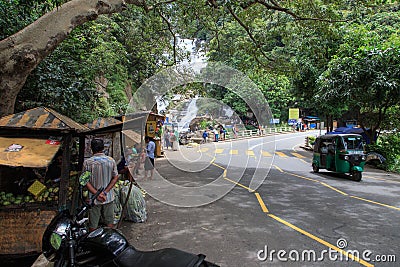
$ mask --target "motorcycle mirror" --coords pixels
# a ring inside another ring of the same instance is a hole
[[[82,173],[79,178],[79,183],[81,186],[85,186],[89,181],[91,176],[91,172],[87,171],[86,171]]]

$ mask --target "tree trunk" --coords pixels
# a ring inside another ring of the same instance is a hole
[[[329,117],[330,116],[326,115],[326,129],[328,133],[330,129],[330,122]]]
[[[333,116],[331,115],[326,115],[327,125],[326,124],[327,132],[332,132],[333,130]]]
[[[67,37],[74,28],[88,21],[97,19],[98,15],[121,12],[125,7],[125,1],[121,0],[72,0],[46,14],[19,32],[0,41],[0,95],[2,99],[0,102],[0,117],[13,113],[16,99],[28,76],[46,56],[47,56]],[[142,4],[138,1],[132,0],[127,0],[126,3],[140,5]]]

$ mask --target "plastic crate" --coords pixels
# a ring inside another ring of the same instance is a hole
[[[41,194],[46,190],[46,186],[39,181],[38,180],[34,180],[36,181],[28,188],[28,191],[34,195],[36,197],[37,197]]]

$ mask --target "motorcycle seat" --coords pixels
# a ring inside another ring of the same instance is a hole
[[[208,265],[206,261],[204,260],[205,256],[201,254],[197,255],[176,249],[172,248],[167,248],[155,251],[147,251],[145,252],[136,250],[133,246],[129,246],[123,251],[113,260],[113,265],[121,267],[178,267],[196,267],[217,266],[215,265]]]

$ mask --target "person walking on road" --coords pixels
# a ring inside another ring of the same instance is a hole
[[[166,129],[164,135],[164,145],[167,150],[168,150],[168,148],[170,145],[172,149],[172,146],[170,140],[170,134],[168,129]]]
[[[235,139],[237,139],[237,133],[236,124],[235,124],[232,129],[233,133]]]
[[[151,181],[153,177],[154,168],[155,150],[155,142],[148,136],[145,137],[146,149],[146,154],[145,167],[144,165],[145,170],[144,179],[147,179],[148,176]],[[147,175],[149,171],[151,175],[147,176]]]
[[[118,176],[117,165],[114,159],[104,154],[104,143],[102,139],[93,139],[91,142],[91,147],[93,154],[93,156],[85,161],[83,165],[83,173],[89,173],[90,177],[86,186],[92,196],[94,194],[103,186],[103,190],[95,201],[94,206],[89,211],[89,231],[93,231],[98,227],[100,219],[103,216],[104,223],[109,227],[113,228],[114,218],[114,201],[115,197],[113,188],[118,180]]]

